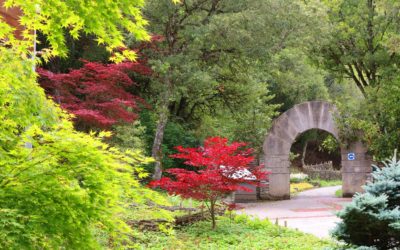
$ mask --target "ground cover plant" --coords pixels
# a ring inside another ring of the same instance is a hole
[[[342,180],[340,179],[335,179],[329,180],[318,178],[310,178],[307,174],[303,173],[299,170],[295,170],[297,171],[290,174],[290,182],[293,183],[307,182],[312,184],[316,186],[323,187],[340,185],[342,184]]]
[[[306,182],[301,182],[299,183],[291,183],[290,186],[290,193],[292,194],[296,193],[310,189],[312,189],[316,187],[311,184]]]
[[[139,242],[137,247],[143,249],[166,249],[171,250],[210,249],[233,250],[250,249],[303,250],[322,249],[336,245],[332,241],[318,239],[317,237],[290,229],[274,225],[267,220],[261,220],[241,215],[236,215],[230,216],[226,215],[217,218],[218,222],[218,226],[216,230],[209,230],[209,222],[205,221],[198,222],[192,225],[184,227],[175,231],[175,235],[169,236],[155,232],[150,232],[142,233],[137,235]]]

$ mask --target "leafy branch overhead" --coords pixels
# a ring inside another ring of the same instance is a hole
[[[39,77],[39,82],[46,92],[57,103],[63,108],[75,115],[75,124],[77,128],[85,131],[103,129],[108,129],[113,125],[132,122],[138,118],[138,112],[144,107],[148,106],[143,99],[128,92],[133,87],[138,85],[129,77],[128,73],[134,72],[143,75],[150,75],[152,70],[141,62],[126,62],[118,64],[111,64],[105,65],[98,63],[85,62],[82,68],[63,74],[56,74],[42,69],[38,69]]]
[[[142,9],[144,5],[144,0],[131,1],[127,0],[107,1],[44,1],[22,0],[5,0],[3,5],[7,8],[17,8],[20,12],[20,23],[23,28],[21,33],[22,39],[16,39],[11,30],[13,29],[2,20],[0,20],[0,25],[3,27],[0,33],[0,39],[5,39],[7,44],[14,46],[21,52],[26,53],[32,45],[36,38],[35,31],[45,35],[50,47],[43,51],[42,57],[46,60],[51,57],[56,56],[64,57],[68,55],[64,33],[66,32],[71,35],[74,39],[78,39],[83,33],[95,36],[98,44],[104,45],[109,52],[115,52],[111,59],[115,61],[120,61],[125,58],[133,60],[137,57],[133,51],[125,50],[121,52],[115,50],[125,46],[124,41],[124,32],[131,33],[138,41],[147,41],[151,38],[145,29],[149,22],[142,16]]]

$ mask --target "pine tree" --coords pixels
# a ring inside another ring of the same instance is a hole
[[[395,156],[390,160],[385,161],[383,169],[377,169],[373,174],[374,181],[365,186],[365,193],[356,195],[351,204],[350,204],[337,215],[343,220],[341,221],[333,232],[334,237],[345,242],[353,245],[374,247],[377,249],[396,249],[400,248],[400,161],[397,161]]]

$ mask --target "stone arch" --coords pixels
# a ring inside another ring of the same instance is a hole
[[[290,164],[289,157],[290,149],[297,136],[306,131],[312,129],[318,129],[326,131],[331,134],[340,142],[338,130],[334,117],[338,114],[336,107],[328,102],[318,101],[311,101],[296,105],[292,108],[280,115],[274,122],[266,137],[263,147],[264,151],[264,162],[266,170],[270,172],[268,179],[268,185],[260,189],[260,199],[290,199]],[[361,142],[357,141],[349,145],[345,148],[341,147],[342,172],[343,186],[342,188],[344,196],[352,196],[354,193],[362,191],[361,185],[364,185],[371,171],[371,160],[367,153],[367,149]],[[355,159],[350,161],[347,154],[354,153]]]

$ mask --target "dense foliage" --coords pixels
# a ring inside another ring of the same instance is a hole
[[[396,249],[400,247],[400,161],[397,161],[395,155],[392,160],[385,162],[384,167],[375,171],[373,174],[374,181],[365,186],[365,193],[356,195],[352,202],[344,210],[339,213],[339,216],[343,221],[339,223],[333,234],[338,239],[354,245],[375,247],[377,249]]]
[[[185,1],[175,5],[167,0],[157,1],[149,0],[144,12],[151,23],[149,31],[163,36],[156,51],[152,51],[148,55],[155,74],[151,80],[149,101],[154,104],[158,116],[152,151],[156,164],[154,178],[161,178],[162,162],[163,155],[162,146],[167,121],[176,119],[186,124],[202,138],[216,135],[248,142],[255,148],[257,154],[261,154],[261,147],[264,136],[280,104],[284,103],[287,109],[293,102],[328,98],[326,88],[323,81],[324,72],[315,68],[307,59],[304,47],[315,39],[315,32],[319,31],[319,12],[314,10],[319,5],[309,4],[312,11],[308,11],[304,1],[251,1],[247,0]]]
[[[315,48],[320,50],[323,59],[322,62],[325,67],[338,77],[347,77],[351,79],[365,96],[369,95],[367,89],[379,87],[385,81],[391,81],[397,69],[395,65],[399,62],[399,57],[398,52],[391,48],[390,43],[397,39],[396,34],[398,25],[400,21],[399,9],[399,2],[388,0],[369,0],[363,1],[352,0],[348,1],[324,1],[328,10],[327,22],[331,25],[330,29],[325,38],[322,36],[319,41],[320,47],[316,46]]]
[[[399,38],[398,25],[400,21],[400,6],[398,1],[386,0],[373,0],[363,1],[352,0],[348,1],[325,1],[326,13],[326,29],[311,49],[312,53],[316,57],[319,64],[329,71],[334,81],[351,82],[358,90],[352,90],[352,98],[346,100],[339,98],[337,103],[342,113],[341,127],[342,141],[355,140],[355,131],[363,131],[363,138],[373,155],[380,159],[389,157],[393,149],[400,147],[400,139],[398,114],[398,87],[399,57],[398,44]]]
[[[226,138],[212,137],[204,140],[204,146],[196,148],[184,148],[180,146],[177,147],[178,153],[171,156],[175,158],[184,159],[186,164],[197,168],[196,171],[174,168],[166,171],[174,176],[174,180],[168,177],[164,177],[159,180],[151,182],[150,185],[154,187],[160,187],[168,191],[168,193],[175,195],[179,195],[184,198],[192,198],[198,200],[203,201],[207,204],[212,220],[212,228],[215,228],[216,203],[231,193],[238,190],[251,191],[250,189],[240,184],[248,183],[254,185],[259,185],[258,181],[266,178],[266,172],[262,171],[260,166],[251,168],[249,165],[254,161],[251,149],[244,149],[245,143],[234,142],[229,144]]]
[[[133,175],[142,175],[139,165],[149,161],[137,152],[122,153],[101,142],[101,138],[74,131],[66,115],[50,101],[46,99],[44,92],[37,84],[31,61],[21,58],[7,49],[1,47],[0,60],[2,66],[0,70],[0,116],[3,122],[0,126],[1,145],[0,150],[0,215],[1,219],[0,234],[2,246],[9,249],[40,248],[86,248],[95,249],[100,248],[96,233],[107,234],[111,245],[116,246],[126,241],[131,230],[124,221],[125,205],[136,200],[133,190],[140,187]]]
[[[38,71],[40,76],[39,82],[46,92],[57,103],[63,108],[75,115],[75,126],[81,130],[88,131],[91,129],[108,129],[113,125],[123,122],[127,123],[132,122],[138,118],[137,114],[140,109],[145,103],[143,99],[128,92],[128,90],[137,84],[129,77],[128,73],[133,72],[140,74],[147,75],[151,73],[150,69],[142,64],[137,62],[128,62],[104,65],[99,63],[90,62],[86,62],[82,68],[74,70],[64,74],[58,74],[40,69]]]
[[[1,249],[92,249],[129,247],[132,231],[126,222],[129,215],[126,210],[132,203],[139,208],[145,207],[146,200],[156,194],[147,189],[141,188],[135,176],[142,177],[146,175],[140,165],[151,161],[136,151],[128,151],[124,153],[104,143],[103,138],[109,134],[101,132],[98,137],[90,134],[76,132],[73,128],[70,117],[45,96],[44,90],[37,84],[33,61],[25,55],[31,52],[30,47],[34,38],[32,30],[37,30],[47,34],[50,46],[45,57],[51,55],[64,54],[63,35],[66,29],[78,39],[78,31],[85,31],[96,36],[108,45],[109,49],[122,45],[122,36],[118,28],[128,25],[131,32],[137,28],[137,39],[146,35],[142,27],[143,22],[140,11],[141,1],[133,3],[123,2],[110,2],[98,1],[94,4],[79,2],[60,2],[6,1],[4,5],[22,7],[21,23],[27,28],[24,33],[26,40],[17,40],[12,33],[12,29],[4,23],[0,23],[0,97],[0,117],[2,121],[0,128],[0,234]],[[137,21],[119,19],[121,11],[127,15],[134,14]],[[103,17],[98,20],[91,19],[97,15]],[[125,57],[132,57],[128,52]]]
[[[400,80],[397,76],[393,81],[384,83],[376,90],[371,89],[367,92],[370,93],[368,98],[360,102],[360,104],[352,107],[348,105],[342,105],[342,108],[345,119],[340,122],[342,128],[342,132],[345,138],[352,138],[354,135],[354,131],[363,131],[364,134],[363,139],[369,147],[369,149],[377,159],[384,159],[390,156],[394,149],[400,149],[400,115],[400,109],[398,103],[398,99],[400,95]]]
[[[6,44],[13,44],[20,52],[27,53],[36,39],[36,32],[39,32],[46,36],[46,39],[49,45],[46,49],[42,51],[42,58],[47,59],[52,56],[66,56],[68,51],[65,45],[65,35],[66,31],[73,39],[78,39],[82,33],[93,35],[98,43],[105,45],[110,52],[114,51],[112,59],[116,61],[120,61],[125,58],[134,59],[136,54],[129,50],[115,51],[124,46],[124,32],[125,30],[136,39],[141,40],[147,40],[151,39],[145,29],[147,22],[143,17],[141,10],[144,4],[143,0],[133,1],[124,0],[112,1],[113,2],[103,0],[94,2],[76,1],[60,1],[4,0],[4,6],[17,8],[21,11],[20,20],[20,24],[25,28],[22,34],[22,39],[15,39],[14,35],[9,32],[12,28],[7,25],[4,21],[0,20],[0,25],[2,29],[0,33],[0,38],[7,37]]]

